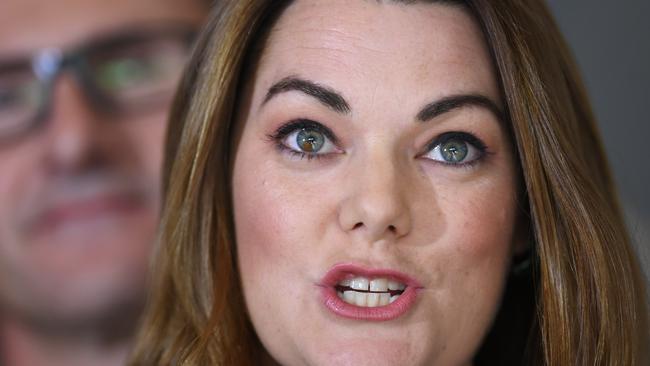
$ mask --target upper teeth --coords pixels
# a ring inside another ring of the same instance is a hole
[[[405,284],[396,281],[383,278],[377,278],[370,280],[368,278],[360,277],[351,278],[345,279],[339,282],[339,286],[344,287],[349,287],[355,290],[375,292],[386,292],[390,290],[395,291],[400,291],[405,289]]]
[[[398,291],[402,291],[406,288],[405,284],[385,278],[375,278],[371,280],[363,277],[356,277],[342,280],[338,284],[339,289],[338,294],[340,298],[349,303],[354,305],[371,307],[388,305],[397,299],[401,293],[394,294],[391,297],[391,292]]]

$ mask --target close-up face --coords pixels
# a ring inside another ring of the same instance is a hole
[[[298,1],[291,3],[274,24],[239,101],[238,130],[232,181],[238,261],[246,307],[256,333],[271,357],[281,365],[470,365],[498,310],[512,255],[520,245],[514,234],[518,216],[516,163],[494,69],[481,30],[468,11],[454,5],[360,1]]]
[[[51,322],[91,318],[105,309],[142,298],[144,280],[158,216],[160,167],[167,109],[187,52],[184,44],[179,46],[178,35],[155,33],[163,29],[195,29],[205,14],[206,5],[199,1],[66,0],[62,1],[3,0],[0,6],[0,183],[0,306],[23,317],[44,317]],[[68,66],[60,74],[46,76],[65,53],[76,55],[60,62]],[[135,104],[121,112],[121,105],[139,103],[149,97],[140,110]],[[143,29],[149,30],[145,37],[129,39]],[[48,77],[51,89],[46,92],[43,80]],[[110,101],[97,98],[99,94],[115,97]],[[40,54],[38,65],[28,60]],[[101,91],[92,98],[89,90]]]

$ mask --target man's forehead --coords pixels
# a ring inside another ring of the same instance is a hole
[[[136,1],[125,0],[0,0],[0,58],[31,54],[36,50],[49,47],[70,47],[107,32],[116,31],[145,23],[178,22],[194,23],[200,21],[200,12],[196,11],[197,6],[189,6],[184,0],[140,0]]]

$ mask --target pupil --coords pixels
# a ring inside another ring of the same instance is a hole
[[[323,147],[324,141],[324,136],[320,133],[316,131],[304,129],[298,133],[297,138],[297,144],[303,151],[312,153],[317,152]]]
[[[467,146],[465,142],[457,140],[452,140],[444,143],[441,149],[442,155],[445,161],[449,162],[456,163],[463,161],[466,157],[468,152]]]

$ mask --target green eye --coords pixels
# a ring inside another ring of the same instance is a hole
[[[297,133],[296,138],[296,143],[299,148],[303,151],[309,153],[316,153],[321,150],[325,143],[325,138],[322,133],[314,130],[302,129]]]
[[[131,58],[126,58],[108,62],[100,67],[98,71],[98,83],[106,90],[115,91],[134,86],[139,83],[148,81],[156,76],[156,67],[150,61]]]
[[[317,122],[309,120],[299,119],[301,120],[295,120],[279,128],[277,132],[272,137],[276,142],[278,147],[293,156],[297,156],[310,158],[329,156],[333,154],[341,152],[333,141],[336,141],[333,133],[328,128]]]
[[[176,37],[159,36],[128,39],[117,39],[88,50],[85,59],[95,87],[102,96],[125,108],[137,107],[145,101],[168,100],[175,89],[177,82],[180,78],[187,55],[187,41]]]
[[[443,159],[447,162],[456,164],[461,162],[467,157],[468,153],[468,147],[466,142],[454,139],[452,139],[440,145],[440,152]]]
[[[448,165],[453,165],[460,166],[478,161],[484,157],[487,147],[481,140],[470,134],[462,132],[450,132],[442,135],[429,145],[428,150],[422,157]]]

